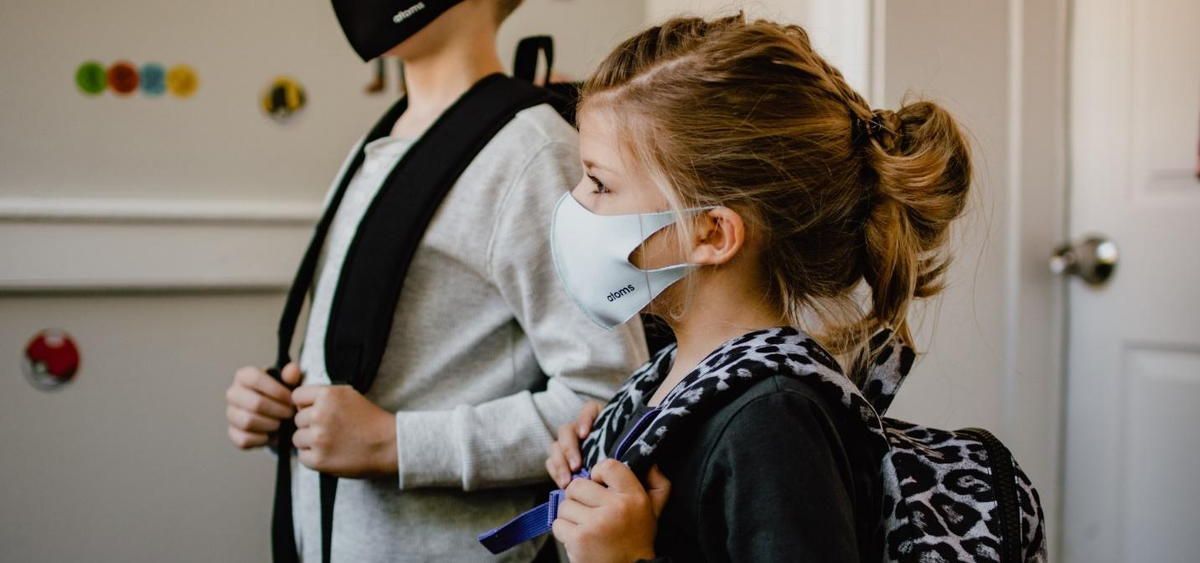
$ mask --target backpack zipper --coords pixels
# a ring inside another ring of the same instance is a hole
[[[613,453],[613,458],[620,460],[625,452],[626,448],[631,445],[632,441],[639,437],[661,409],[660,407],[654,407],[647,411],[638,419],[634,422],[632,427],[618,444]]]
[[[1015,464],[1011,453],[1003,443],[990,432],[981,428],[969,428],[959,431],[977,438],[984,446],[987,452],[991,471],[990,476],[997,503],[997,508],[1002,534],[1000,538],[1000,563],[1022,563],[1021,545],[1020,506],[1015,476]]]

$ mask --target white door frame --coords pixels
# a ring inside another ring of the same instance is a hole
[[[939,369],[952,370],[942,381],[972,377],[987,380],[971,388],[996,389],[996,396],[950,392],[943,398],[933,397],[901,414],[919,422],[955,426],[975,420],[992,428],[1008,444],[1039,490],[1047,516],[1047,530],[1052,559],[1059,549],[1066,303],[1065,284],[1048,272],[1049,254],[1067,233],[1067,148],[1068,0],[1006,0],[1002,22],[971,14],[950,0],[870,0],[870,100],[876,104],[895,103],[896,91],[926,92],[925,77],[936,75],[953,97],[956,79],[939,74],[939,61],[893,61],[914,49],[895,50],[898,41],[908,46],[931,42],[938,26],[964,26],[982,31],[981,36],[1005,38],[1007,52],[1001,63],[983,73],[989,81],[1005,85],[1003,106],[989,111],[1004,113],[1003,128],[970,131],[975,138],[976,189],[987,201],[965,228],[988,231],[983,250],[968,244],[956,256],[977,259],[979,271],[997,272],[1004,277],[1001,290],[987,284],[956,291],[974,293],[968,300],[976,304],[999,300],[1003,318],[998,329],[993,319],[978,318],[986,328],[955,326],[941,310],[932,310],[934,356],[954,331],[987,332],[999,337],[973,365],[935,366],[915,376],[940,376]],[[962,108],[994,107],[996,99],[990,93],[986,99],[956,98],[948,101]],[[920,45],[917,51],[981,48],[966,41],[959,45],[938,46]],[[929,93],[938,102],[944,93],[935,89]],[[916,10],[921,17],[895,17]],[[938,400],[963,404],[944,408]],[[999,411],[995,420],[986,413]]]

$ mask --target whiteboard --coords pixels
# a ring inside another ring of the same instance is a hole
[[[0,198],[107,198],[175,200],[319,200],[350,146],[398,96],[394,64],[389,64],[390,87],[382,96],[364,93],[375,71],[355,57],[338,28],[329,0],[218,0],[165,2],[149,0],[4,0],[0,15]],[[642,26],[643,0],[528,0],[501,30],[501,58],[508,64],[517,38],[534,33],[550,33],[557,39],[560,69],[579,78],[622,38]],[[192,98],[136,93],[123,97],[107,91],[95,96],[84,94],[75,84],[76,68],[92,60],[107,66],[122,60],[134,64],[189,65],[196,70],[199,86]],[[261,93],[278,76],[292,76],[306,88],[307,108],[286,123],[270,119],[260,108]]]

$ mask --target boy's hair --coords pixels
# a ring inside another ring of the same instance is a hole
[[[497,19],[498,23],[502,23],[521,5],[524,0],[497,0]]]
[[[739,212],[748,221],[748,238],[762,241],[762,264],[768,301],[783,311],[790,325],[801,327],[814,318],[820,323],[813,335],[850,364],[848,373],[858,374],[867,359],[867,336],[880,327],[891,327],[907,344],[912,342],[906,315],[913,300],[938,294],[950,257],[944,248],[950,223],[963,212],[971,180],[971,159],[968,145],[954,118],[939,105],[925,101],[905,104],[899,110],[875,109],[844,80],[840,72],[815,52],[805,31],[798,26],[747,20],[742,14],[718,19],[675,18],[628,39],[609,55],[584,85],[580,111],[608,106],[629,154],[650,173],[675,210],[721,205]],[[864,281],[870,290],[870,306],[865,311],[854,295]],[[687,221],[679,222],[685,241],[690,235]]]

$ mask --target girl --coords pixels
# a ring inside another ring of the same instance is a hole
[[[715,20],[675,19],[628,39],[609,56],[585,85],[579,112],[584,180],[559,202],[552,231],[556,264],[568,292],[597,323],[612,327],[644,308],[667,321],[678,339],[637,372],[600,414],[589,435],[594,408],[561,430],[545,466],[565,492],[552,528],[574,562],[655,559],[678,561],[880,561],[880,449],[857,414],[797,374],[816,372],[843,385],[861,384],[869,366],[885,361],[874,333],[911,345],[906,315],[913,300],[935,296],[948,261],[944,247],[949,225],[963,211],[971,175],[968,145],[951,115],[929,102],[906,104],[897,111],[873,110],[813,48],[803,29],[739,16]],[[638,461],[657,464],[639,481]],[[735,396],[720,404],[704,398],[721,392]],[[693,424],[661,425],[672,418],[689,417]],[[571,472],[587,468],[591,479],[571,479]]]

